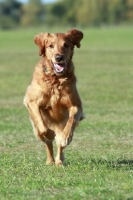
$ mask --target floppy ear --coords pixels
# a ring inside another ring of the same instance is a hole
[[[71,30],[66,33],[70,38],[70,39],[74,45],[76,45],[79,49],[80,47],[80,41],[81,41],[83,37],[83,33],[80,31],[76,29],[73,29]]]
[[[38,45],[39,49],[39,56],[41,56],[45,51],[45,41],[49,34],[50,33],[45,32],[47,33],[41,33],[35,36],[34,38],[34,42]]]

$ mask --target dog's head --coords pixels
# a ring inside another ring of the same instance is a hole
[[[58,76],[62,76],[67,71],[68,65],[70,62],[72,58],[74,48],[75,44],[79,49],[80,45],[80,42],[83,37],[83,33],[80,31],[76,29],[73,29],[65,33],[59,33],[53,34],[45,33],[41,33],[35,36],[34,40],[35,42],[39,47],[39,53],[40,57],[42,55],[46,56],[49,61],[50,59],[52,69],[53,69],[55,74]]]

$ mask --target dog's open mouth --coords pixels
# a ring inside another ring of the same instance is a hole
[[[52,61],[52,65],[55,73],[61,75],[63,74],[67,66],[66,63],[53,63]]]

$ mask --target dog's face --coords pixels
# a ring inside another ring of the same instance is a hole
[[[60,34],[53,34],[49,35],[49,36],[46,43],[45,50],[45,54],[48,59],[51,60],[51,63],[55,73],[58,75],[63,75],[67,69],[67,64],[72,56],[73,52],[73,45],[70,41],[68,37],[65,36],[65,34],[58,33]]]
[[[64,34],[65,33],[48,34],[50,33],[41,33],[36,36],[35,36],[34,40],[37,45],[38,45],[40,50],[39,55],[43,55],[42,54],[47,57],[47,58],[51,63],[51,67],[54,71],[54,73],[58,76],[62,76],[67,71],[68,67],[68,63],[69,63],[71,59],[73,54],[73,50],[75,45],[79,48],[80,46],[80,42],[83,37],[83,33],[82,32],[75,29],[73,29],[71,30]]]

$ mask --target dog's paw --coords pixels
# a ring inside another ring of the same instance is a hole
[[[49,140],[53,141],[55,137],[55,135],[54,131],[53,131],[50,129],[49,128],[45,136],[44,137]]]
[[[61,142],[61,146],[64,147],[68,145],[69,145],[72,140],[72,137],[67,137],[69,138],[64,138],[66,139],[62,138]]]
[[[56,140],[58,144],[62,147],[67,147],[65,146],[69,145],[72,140],[72,136],[66,137],[61,136],[59,137],[56,136]]]
[[[63,166],[63,162],[60,160],[56,160],[55,162],[56,166]]]
[[[60,141],[61,148],[62,147],[66,147],[69,143],[67,139],[63,139],[63,137]]]
[[[56,162],[52,159],[47,159],[46,164],[47,165],[54,165],[55,163]]]
[[[50,129],[48,129],[48,130],[44,132],[38,132],[40,133],[36,134],[37,138],[43,141],[43,142],[47,141],[47,140],[52,142],[55,138],[55,132]]]

